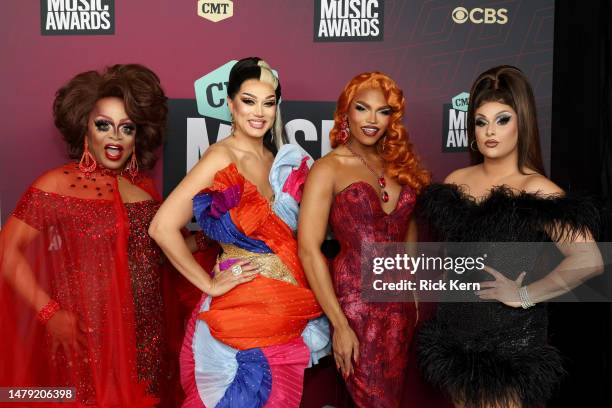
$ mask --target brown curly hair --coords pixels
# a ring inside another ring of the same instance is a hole
[[[157,159],[156,150],[163,142],[166,126],[167,110],[167,100],[157,75],[146,67],[138,64],[118,64],[107,68],[103,72],[89,71],[78,74],[57,91],[53,106],[54,122],[67,144],[70,158],[77,159],[82,155],[89,115],[98,100],[107,97],[117,97],[123,100],[126,112],[136,126],[136,148],[139,167],[145,169],[152,169]]]
[[[405,105],[405,99],[402,91],[390,77],[380,72],[366,72],[356,76],[348,83],[339,97],[334,116],[334,125],[330,133],[331,146],[335,148],[339,145],[338,136],[342,123],[348,112],[350,104],[359,90],[369,88],[381,90],[392,111],[388,127],[385,136],[377,141],[377,149],[383,159],[386,175],[397,179],[400,184],[404,184],[409,186],[418,193],[431,181],[431,173],[422,168],[418,157],[413,151],[412,144],[409,140],[407,131],[402,122]]]

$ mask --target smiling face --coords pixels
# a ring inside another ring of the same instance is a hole
[[[485,158],[492,159],[504,158],[510,155],[517,155],[518,161],[518,129],[517,114],[511,106],[498,102],[486,102],[476,109],[475,114],[475,132],[478,149]]]
[[[232,114],[235,133],[256,138],[263,138],[267,131],[273,126],[276,116],[276,107],[277,103],[274,89],[269,83],[254,79],[250,79],[243,82],[239,90],[232,100],[228,98],[228,105]]]
[[[347,114],[351,137],[355,139],[360,143],[367,146],[375,145],[377,142],[385,133],[389,124],[392,111],[381,89],[367,88],[358,91],[350,104]]]
[[[134,150],[136,133],[136,125],[131,121],[126,112],[124,103],[122,99],[115,97],[107,97],[98,100],[90,113],[88,121],[88,130],[87,135],[90,151],[94,156],[97,162],[107,168],[115,170],[122,169]]]

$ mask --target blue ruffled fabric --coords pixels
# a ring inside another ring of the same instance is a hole
[[[269,181],[274,193],[273,211],[294,231],[297,229],[297,224],[299,207],[299,203],[289,194],[283,191],[283,187],[292,171],[299,167],[304,157],[308,157],[309,168],[313,160],[304,149],[297,145],[287,144],[281,147],[277,153],[269,175]]]
[[[225,212],[221,213],[219,209],[214,208],[214,197],[212,193],[199,193],[193,199],[193,212],[199,225],[208,237],[221,243],[232,244],[252,252],[259,253],[271,253],[272,251],[263,241],[251,238],[239,231],[233,222],[228,211],[231,208],[225,208]]]
[[[272,376],[268,362],[264,354],[259,348],[245,350],[239,351],[236,356],[238,364],[238,370],[234,379],[227,389],[223,397],[216,406],[216,408],[257,407],[263,407],[270,395],[272,387]],[[257,393],[252,391],[257,389]]]

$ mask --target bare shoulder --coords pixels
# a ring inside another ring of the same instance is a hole
[[[452,172],[445,178],[444,183],[457,184],[457,185],[466,184],[468,180],[469,180],[480,170],[481,166],[476,164],[475,166],[471,166],[455,170]]]
[[[208,148],[200,159],[196,167],[205,167],[209,171],[213,169],[219,170],[227,166],[233,162],[235,162],[235,156],[231,148],[220,142],[212,145]]]
[[[316,160],[311,169],[309,174],[309,178],[314,177],[318,179],[326,179],[333,180],[333,176],[338,166],[337,159],[328,153],[328,154],[317,160]]]
[[[524,177],[524,180],[522,184],[521,189],[529,193],[537,193],[545,195],[560,195],[565,194],[563,190],[553,182],[544,176],[539,174],[532,174]]]

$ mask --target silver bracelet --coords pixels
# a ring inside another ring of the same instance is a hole
[[[535,306],[535,304],[531,299],[527,291],[527,286],[523,286],[519,288],[519,295],[521,303],[522,308],[525,309]]]

